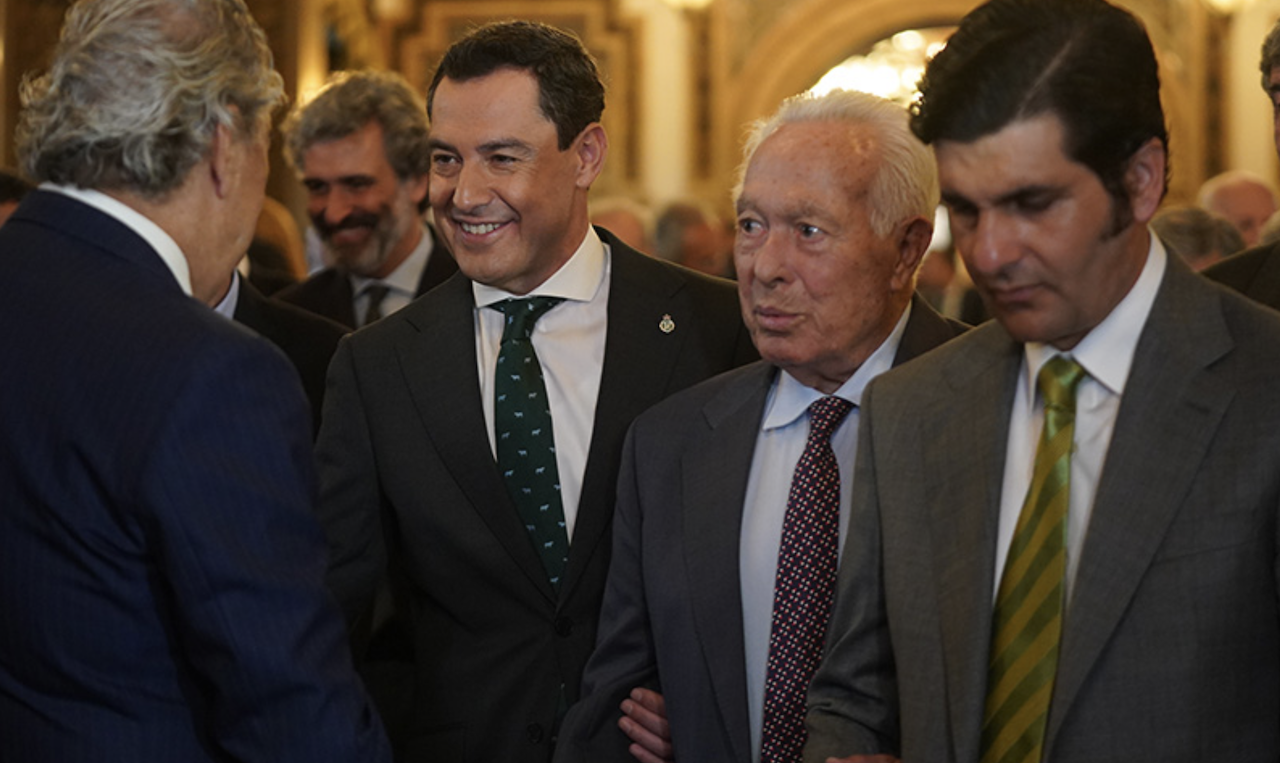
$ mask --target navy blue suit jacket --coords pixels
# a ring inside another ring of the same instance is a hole
[[[306,406],[294,371],[275,348],[185,295],[154,250],[122,223],[71,198],[50,192],[35,192],[0,231],[0,409],[0,761],[98,761],[387,761],[386,742],[353,673],[340,617],[322,588],[326,548],[310,507],[314,492]]]

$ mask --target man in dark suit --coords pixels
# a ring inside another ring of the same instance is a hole
[[[1197,276],[1148,232],[1165,189],[1167,141],[1155,54],[1142,24],[1128,12],[1099,0],[993,0],[970,13],[925,71],[912,129],[935,150],[956,244],[996,320],[875,381],[865,393],[851,520],[828,653],[811,686],[807,761],[821,763],[832,756],[881,754],[930,763],[973,761],[1273,761],[1280,757],[1280,593],[1277,582],[1280,487],[1280,317]]]
[[[1232,288],[1261,303],[1280,310],[1280,243],[1271,243],[1258,246],[1226,259],[1203,271],[1207,277]],[[1260,65],[1263,88],[1272,102],[1277,154],[1280,154],[1280,20],[1272,28],[1263,44]]]
[[[421,99],[398,73],[373,71],[337,72],[313,99],[296,107],[284,126],[286,155],[308,192],[308,211],[313,225],[334,265],[314,274],[304,282],[280,291],[275,297],[355,329],[399,309],[448,278],[458,269],[444,244],[421,216],[427,206],[428,175],[430,171],[426,111]]]
[[[738,225],[735,258],[744,317],[763,359],[675,395],[636,419],[624,452],[612,561],[601,617],[600,639],[584,675],[583,695],[566,720],[557,762],[632,761],[619,707],[638,685],[662,691],[672,748],[649,751],[687,761],[798,760],[803,740],[804,696],[820,647],[835,581],[839,528],[848,518],[849,485],[856,448],[857,412],[849,410],[829,438],[839,483],[825,509],[830,521],[818,529],[795,526],[798,511],[821,512],[789,501],[818,405],[834,402],[856,406],[871,377],[955,337],[964,327],[947,322],[913,294],[916,270],[929,244],[939,188],[932,154],[910,133],[903,108],[869,94],[839,91],[820,98],[798,96],[785,102],[775,116],[756,125],[747,143],[745,172],[737,195]],[[806,544],[825,544],[825,575],[802,576],[805,602],[790,602],[780,588],[791,572],[784,561],[785,535]],[[808,667],[784,674],[784,615],[787,606],[814,610]]]
[[[0,343],[0,586],[0,759],[7,761],[370,761],[389,761],[389,746],[351,666],[342,620],[324,586],[325,540],[313,514],[314,480],[304,401],[294,374],[278,351],[200,304],[213,298],[249,242],[265,188],[271,112],[284,98],[264,35],[240,0],[88,0],[70,9],[51,70],[28,88],[17,143],[24,171],[40,183],[0,231],[0,314],[7,326]]]
[[[754,358],[731,284],[648,258],[588,224],[587,195],[604,162],[608,141],[600,122],[605,94],[593,61],[576,38],[545,25],[511,21],[476,30],[448,50],[431,84],[432,208],[462,272],[407,308],[344,340],[334,358],[318,452],[322,473],[322,511],[334,552],[330,583],[358,632],[381,572],[391,565],[400,611],[411,612],[415,658],[411,704],[389,722],[398,753],[405,761],[550,761],[560,719],[578,693],[581,671],[593,644],[609,552],[608,540],[623,436],[634,416],[671,393]],[[524,315],[536,307],[546,312],[533,326]],[[513,364],[533,372],[496,372]]]

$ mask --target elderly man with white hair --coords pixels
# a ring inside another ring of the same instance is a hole
[[[744,172],[735,194],[738,217],[734,255],[742,313],[763,361],[711,379],[658,405],[636,420],[628,437],[619,484],[613,555],[596,650],[586,668],[582,698],[566,719],[556,763],[663,759],[797,761],[804,738],[804,696],[821,652],[849,502],[859,405],[864,385],[885,370],[951,339],[962,330],[913,296],[916,270],[930,240],[939,187],[932,153],[909,132],[903,108],[862,93],[838,92],[821,97],[797,96],[755,127],[746,147]]]

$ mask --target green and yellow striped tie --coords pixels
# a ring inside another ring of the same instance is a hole
[[[981,763],[1035,763],[1042,759],[1046,725],[1057,665],[1064,604],[1064,578],[1066,566],[1066,532],[1075,411],[1075,391],[1085,372],[1073,359],[1057,355],[1042,367],[1037,383],[1045,403],[1044,424],[1036,455],[1032,482],[1018,520],[996,599],[982,740]]]

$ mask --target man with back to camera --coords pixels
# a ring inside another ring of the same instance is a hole
[[[426,208],[429,171],[428,127],[424,104],[401,75],[392,72],[352,71],[333,74],[321,91],[306,103],[297,105],[282,129],[286,140],[286,155],[308,192],[308,213],[322,243],[336,263],[275,296],[351,328],[359,328],[397,310],[451,276],[458,269],[447,249],[421,215]]]
[[[915,761],[1274,761],[1280,754],[1280,624],[1277,614],[1277,508],[1280,504],[1280,407],[1273,389],[1280,374],[1280,317],[1200,278],[1151,235],[1147,226],[1165,192],[1167,143],[1155,53],[1139,20],[1100,0],[993,0],[972,12],[926,69],[911,126],[933,147],[958,249],[996,318],[923,359],[877,378],[864,395],[852,519],[830,632],[836,635],[811,686],[807,762],[880,754]]]
[[[798,761],[803,742],[804,694],[819,657],[834,587],[840,527],[846,524],[861,390],[873,376],[955,337],[964,327],[949,323],[913,295],[916,269],[928,245],[939,196],[932,153],[910,133],[903,108],[865,93],[837,91],[822,97],[796,96],[751,131],[736,199],[738,228],[735,256],[743,315],[764,361],[729,372],[671,397],[636,419],[624,453],[612,562],[602,611],[600,640],[585,672],[583,697],[568,714],[557,763],[648,760],[618,728],[621,704],[638,684],[662,690],[671,748],[649,748],[646,754],[689,761]],[[818,484],[818,475],[826,476],[824,493],[805,495],[803,485]],[[830,470],[813,469],[818,453],[829,459]]]
[[[453,45],[445,55],[428,90],[432,154],[431,199],[436,221],[462,272],[412,305],[343,341],[331,368],[327,406],[318,448],[322,477],[322,517],[334,549],[330,583],[356,629],[362,627],[377,578],[390,564],[401,611],[412,612],[416,689],[405,727],[391,731],[399,756],[405,761],[549,761],[563,713],[578,695],[582,667],[593,645],[609,552],[608,540],[623,436],[634,416],[670,393],[754,358],[732,285],[645,257],[587,223],[587,193],[600,172],[608,144],[600,119],[605,94],[593,61],[577,39],[546,25],[516,21],[483,26]]]
[[[315,486],[305,404],[294,372],[277,349],[199,304],[213,300],[248,245],[264,194],[271,113],[284,97],[264,35],[240,0],[88,0],[70,9],[49,73],[26,84],[17,144],[25,174],[40,183],[0,231],[0,313],[7,326],[0,343],[0,545],[0,760],[48,763],[166,761],[389,762],[387,741],[352,669],[341,619],[323,586],[325,542],[312,513]]]
[[[1211,279],[1230,287],[1261,303],[1280,310],[1280,243],[1260,245],[1225,260],[1205,270],[1204,274]],[[1276,22],[1268,34],[1262,47],[1260,66],[1262,77],[1262,86],[1272,103],[1276,149],[1280,154],[1280,21]]]

